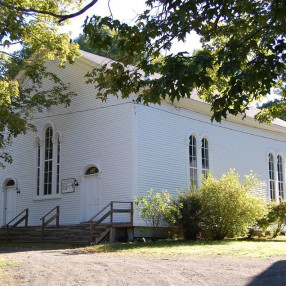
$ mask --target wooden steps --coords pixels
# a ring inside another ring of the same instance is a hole
[[[109,238],[109,234],[111,229],[124,230],[132,225],[124,223],[112,224],[114,225],[108,224],[98,225],[95,229],[94,227],[92,238],[90,235],[90,225],[86,223],[82,223],[77,225],[71,225],[61,226],[58,228],[55,226],[47,226],[42,234],[42,229],[40,226],[18,227],[11,230],[7,230],[6,228],[0,228],[0,241],[31,242],[52,242],[75,244],[82,245],[86,245],[91,243],[95,244],[100,243],[106,243],[110,242]]]
[[[21,227],[15,228],[10,231],[5,228],[0,228],[0,241],[10,241],[33,242],[59,242],[75,244],[89,244],[90,240],[90,236],[89,225],[84,225],[80,224],[82,225],[77,225],[61,226],[58,228],[54,226],[50,226],[45,228],[43,234],[41,227],[34,226],[26,227]]]

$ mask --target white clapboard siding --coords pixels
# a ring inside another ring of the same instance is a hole
[[[133,122],[134,110],[132,100],[124,100],[111,97],[104,103],[97,99],[94,86],[86,84],[84,76],[90,67],[77,60],[75,64],[59,70],[54,63],[47,64],[49,70],[58,74],[62,80],[70,84],[70,89],[76,92],[77,96],[72,99],[71,105],[67,108],[60,106],[53,107],[48,111],[35,115],[35,123],[38,129],[36,133],[30,132],[24,136],[18,136],[14,141],[10,149],[14,161],[12,165],[7,164],[6,168],[0,172],[1,191],[6,178],[16,178],[20,191],[17,195],[17,213],[28,207],[30,211],[29,225],[39,225],[41,217],[58,204],[60,208],[60,224],[72,224],[81,222],[81,197],[84,166],[94,162],[100,169],[100,208],[112,200],[122,200],[129,201],[133,199],[134,186],[132,173],[134,164],[133,147]],[[42,129],[48,123],[54,124],[54,132],[60,132],[62,136],[61,149],[61,168],[60,175],[61,179],[70,178],[75,178],[80,182],[74,193],[61,194],[60,198],[40,200],[35,199],[36,189],[36,138],[41,136]],[[1,226],[4,222],[4,192],[0,191],[0,218]],[[51,83],[45,82],[42,89],[49,88]]]
[[[35,113],[33,122],[37,127],[37,133],[29,132],[14,139],[12,145],[7,151],[11,153],[14,160],[12,165],[6,164],[6,168],[0,171],[0,224],[4,225],[5,201],[5,182],[10,178],[15,180],[20,191],[17,195],[17,213],[26,208],[30,210],[29,225],[39,225],[41,217],[58,204],[60,208],[60,224],[75,224],[83,221],[84,203],[84,172],[88,166],[95,164],[100,172],[97,176],[97,184],[100,188],[99,201],[100,209],[111,201],[132,201],[134,196],[142,196],[152,187],[156,192],[166,188],[172,194],[189,187],[189,136],[194,133],[199,147],[202,138],[207,137],[209,145],[210,170],[214,176],[219,176],[233,167],[242,176],[253,170],[264,184],[262,190],[268,197],[268,155],[270,151],[276,156],[280,153],[285,161],[286,151],[286,126],[283,122],[270,126],[260,125],[249,117],[243,121],[238,118],[231,117],[221,123],[211,123],[209,106],[195,99],[184,99],[174,104],[165,101],[160,105],[146,106],[133,102],[134,96],[124,100],[110,96],[106,102],[96,99],[97,91],[94,86],[86,83],[85,74],[96,65],[107,60],[84,52],[84,57],[77,59],[74,65],[67,65],[65,69],[59,69],[54,61],[46,63],[48,70],[55,73],[66,83],[70,83],[70,89],[78,94],[73,98],[69,107],[55,106],[41,113]],[[61,179],[75,178],[79,184],[72,193],[61,194],[57,196],[47,196],[43,199],[36,196],[36,138],[43,138],[42,131],[50,123],[54,128],[54,133],[61,133]],[[135,212],[134,224],[140,226],[145,224]],[[43,90],[50,88],[52,83],[46,80],[43,85]],[[128,216],[119,214],[118,220]],[[202,149],[198,148],[198,159]]]
[[[138,135],[138,196],[145,195],[147,190],[151,188],[155,191],[160,191],[166,188],[171,194],[176,194],[177,190],[187,189],[189,186],[189,165],[188,150],[189,146],[188,138],[192,133],[198,136],[197,145],[200,146],[201,139],[205,136],[209,139],[210,170],[214,176],[219,176],[233,167],[242,176],[248,174],[252,171],[259,176],[260,180],[264,182],[263,191],[265,195],[269,196],[267,184],[268,184],[268,154],[270,150],[274,151],[276,155],[279,153],[286,155],[286,138],[285,134],[264,130],[265,125],[256,124],[256,128],[229,121],[224,121],[221,123],[211,123],[210,116],[202,113],[173,106],[164,102],[161,106],[155,105],[147,106],[137,105]],[[135,223],[143,225],[144,223],[136,215]],[[202,152],[199,147],[196,152]],[[246,124],[246,121],[241,123]]]

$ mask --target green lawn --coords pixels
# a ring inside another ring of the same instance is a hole
[[[84,248],[88,252],[113,252],[134,255],[159,256],[180,255],[184,255],[193,257],[222,255],[240,257],[249,257],[262,258],[282,256],[286,256],[286,236],[281,236],[276,239],[267,239],[237,240],[231,239],[220,241],[205,241],[163,240],[155,242],[137,243],[118,243],[111,245],[99,245],[91,246]]]
[[[270,258],[282,256],[286,257],[286,236],[280,236],[275,239],[268,239],[264,238],[260,239],[228,239],[220,241],[206,241],[202,240],[196,241],[174,240],[161,240],[154,242],[139,242],[125,243],[105,244],[81,247],[75,247],[67,244],[51,243],[0,243],[0,249],[14,251],[36,250],[77,249],[82,252],[89,253],[115,253],[119,255],[163,256],[184,255],[190,257],[219,256],[247,257],[262,258]],[[2,258],[0,261],[0,269],[6,266],[13,265],[13,262],[6,261]]]

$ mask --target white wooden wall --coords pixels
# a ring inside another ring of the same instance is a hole
[[[100,168],[100,202],[101,208],[112,200],[122,200],[129,201],[133,199],[134,184],[133,168],[134,164],[133,147],[133,127],[134,107],[131,99],[127,100],[116,99],[112,97],[104,103],[97,99],[94,86],[85,84],[84,74],[91,68],[79,61],[74,65],[68,66],[64,69],[58,70],[54,64],[49,64],[49,69],[59,74],[65,82],[70,82],[70,87],[79,95],[73,98],[70,107],[57,106],[43,113],[35,115],[35,123],[38,128],[38,132],[20,136],[14,140],[12,147],[10,148],[14,161],[12,165],[7,164],[6,168],[0,171],[0,221],[3,225],[4,203],[4,193],[3,184],[6,179],[11,177],[16,178],[20,192],[17,196],[17,213],[28,207],[30,211],[29,225],[39,225],[41,217],[55,206],[60,204],[60,224],[72,224],[81,222],[81,199],[83,172],[85,166],[94,163]],[[80,182],[74,193],[61,194],[60,198],[51,199],[48,195],[45,199],[36,199],[36,139],[41,133],[44,126],[49,123],[55,126],[54,132],[61,132],[62,136],[61,155],[61,168],[60,175],[61,179],[70,178],[75,178]],[[49,82],[44,87],[49,87]]]
[[[268,153],[273,150],[276,155],[283,154],[283,162],[286,155],[286,136],[285,134],[263,130],[267,126],[256,124],[256,128],[228,121],[222,121],[222,123],[211,123],[210,116],[202,113],[185,109],[183,104],[175,106],[164,102],[161,106],[149,106],[137,105],[138,137],[137,151],[138,157],[138,196],[145,195],[147,190],[151,188],[159,192],[163,189],[167,189],[171,193],[176,194],[177,190],[188,189],[190,180],[189,173],[189,135],[194,134],[197,138],[197,145],[200,146],[201,139],[205,136],[209,142],[210,170],[213,175],[218,176],[232,168],[242,176],[249,174],[251,170],[258,175],[260,180],[264,182],[263,192],[269,197],[268,186]],[[201,148],[197,148],[199,164],[200,165]],[[142,221],[136,216],[136,223],[143,225]],[[246,124],[246,120],[240,123]]]

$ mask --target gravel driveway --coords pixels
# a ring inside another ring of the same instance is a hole
[[[166,285],[170,286],[193,285],[235,285],[286,286],[286,256],[279,259],[269,259],[247,258],[215,257],[191,258],[184,256],[152,257],[131,256],[126,254],[102,253],[88,254],[78,250],[28,250],[24,251],[15,250],[14,252],[1,254],[5,257],[22,262],[19,266],[8,268],[8,272],[0,282],[0,285],[66,286],[79,285],[85,286],[94,285],[142,285],[147,286],[151,285],[162,286]]]

